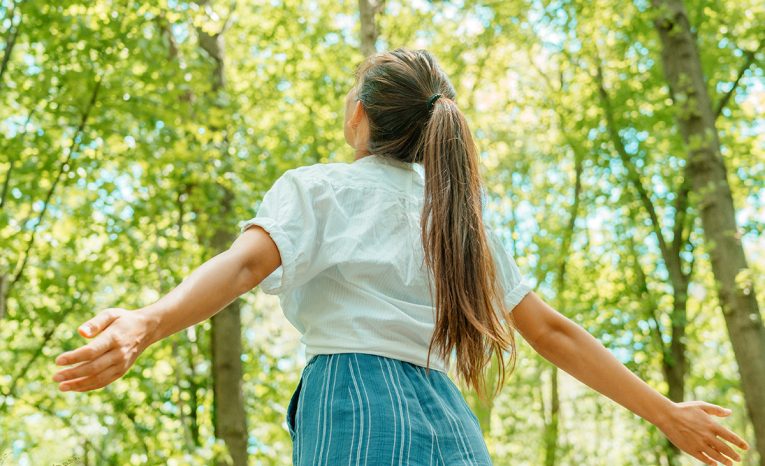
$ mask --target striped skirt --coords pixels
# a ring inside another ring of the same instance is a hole
[[[318,354],[307,363],[289,403],[286,417],[287,425],[293,444],[293,464],[298,466],[347,465],[451,466],[456,465],[483,466],[492,464],[477,419],[456,386],[445,373],[432,369],[427,375],[424,367],[392,358],[364,353]]]

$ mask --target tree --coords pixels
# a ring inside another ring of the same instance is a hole
[[[760,454],[760,465],[765,466],[765,390],[765,329],[756,298],[756,294],[735,218],[736,209],[734,205],[725,164],[720,151],[720,143],[715,124],[717,113],[709,96],[696,42],[682,0],[653,0],[653,20],[662,44],[661,57],[663,69],[674,105],[678,129],[687,145],[687,158],[685,174],[696,197],[713,268],[720,303],[741,374],[742,388],[745,394],[747,411],[755,429],[756,447]],[[751,65],[751,57],[745,61]],[[756,51],[746,55],[752,57]],[[728,98],[720,102],[723,106]]]

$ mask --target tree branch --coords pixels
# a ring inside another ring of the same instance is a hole
[[[10,397],[15,396],[15,391],[18,385],[19,380],[24,377],[32,365],[42,354],[43,350],[50,340],[58,327],[61,323],[64,317],[70,311],[62,312],[60,317],[54,323],[52,327],[47,330],[43,336],[43,340],[34,352],[26,364],[23,365],[12,379],[10,387],[4,395],[3,403],[0,406],[0,412],[4,411],[7,407],[6,400]]]
[[[736,90],[743,76],[746,72],[755,62],[756,54],[762,49],[765,44],[765,41],[761,41],[757,49],[753,51],[749,50],[744,52],[745,60],[740,67],[731,89],[722,96],[716,107],[714,114],[714,119],[718,118]]]
[[[688,205],[688,196],[690,188],[690,183],[687,177],[684,177],[681,183],[675,201],[674,210],[674,214],[673,236],[671,248],[672,256],[675,257],[679,255],[683,242],[683,231]]]
[[[0,273],[0,320],[4,318],[6,308],[7,296],[8,283],[9,283],[7,275],[3,273]]]
[[[0,210],[4,207],[7,195],[9,189],[11,176],[15,163],[18,159],[17,154],[10,159],[10,164],[4,180],[2,188],[0,192]],[[27,118],[23,126],[23,129],[20,138],[22,148],[24,143],[24,139],[28,131],[28,126],[32,119],[35,112],[36,108],[32,108],[29,113]]]
[[[3,77],[5,73],[18,37],[19,30],[23,20],[23,14],[20,14],[18,24],[13,25],[13,20],[15,16],[16,8],[24,1],[22,0],[18,3],[12,2],[13,8],[9,16],[11,23],[7,32],[7,36],[5,48],[2,60],[0,63],[0,90],[2,86]]]
[[[45,333],[41,342],[28,361],[16,373],[11,380],[11,384],[6,393],[3,393],[4,398],[2,404],[0,404],[0,412],[4,411],[8,408],[7,401],[8,397],[14,397],[18,383],[26,374],[33,364],[43,353],[43,351],[54,334],[65,318],[75,308],[72,307],[59,313],[54,320],[53,324]]]
[[[56,188],[64,174],[68,173],[71,168],[70,163],[71,158],[74,152],[78,150],[81,140],[81,136],[84,131],[91,112],[97,100],[102,81],[101,77],[97,76],[95,85],[88,103],[81,116],[80,122],[73,138],[65,159],[60,165],[58,173],[48,192],[44,201],[42,210],[38,216],[25,250],[14,275],[9,284],[7,292],[16,284],[22,275],[28,260],[30,252],[34,244],[36,234],[48,209],[51,200]]]
[[[230,26],[232,22],[235,11],[237,7],[237,2],[234,0],[232,0],[229,9],[228,13],[218,34],[223,34]]]
[[[636,249],[634,241],[632,237],[628,235],[627,239],[630,246],[630,252],[632,256],[635,271],[637,275],[638,287],[640,292],[645,298],[645,307],[648,317],[654,324],[651,328],[653,336],[662,353],[663,358],[667,359],[667,349],[663,340],[663,330],[656,312],[657,304],[647,285],[647,277],[639,261],[639,255]]]
[[[642,181],[639,173],[634,165],[621,137],[618,132],[609,95],[605,88],[600,61],[598,59],[595,77],[601,102],[605,115],[607,126],[607,130],[612,141],[623,164],[627,170],[628,177],[634,186],[643,205],[650,217],[653,230],[658,242],[663,258],[668,262],[670,251],[662,232],[660,222],[654,205]]]
[[[103,451],[99,448],[90,440],[88,436],[78,431],[70,417],[64,416],[56,411],[55,409],[26,401],[23,398],[18,401],[24,402],[31,407],[58,419],[75,433],[78,437],[83,439],[86,444],[90,446],[103,463],[97,463],[100,464],[111,464],[110,459],[105,456]],[[84,461],[83,464],[87,464]]]

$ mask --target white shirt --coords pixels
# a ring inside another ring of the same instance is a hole
[[[369,155],[350,163],[330,163],[309,165],[286,171],[265,195],[255,217],[241,224],[241,233],[253,225],[258,225],[268,232],[280,251],[282,264],[260,283],[264,293],[278,295],[285,317],[302,334],[301,342],[305,344],[307,362],[316,354],[359,352],[387,356],[425,367],[429,343],[434,329],[434,306],[430,293],[420,234],[420,217],[424,193],[423,166]],[[522,277],[514,260],[493,231],[486,227],[502,287],[506,306],[510,311],[532,289]],[[430,368],[448,372],[450,361],[439,359],[435,347],[430,356]]]

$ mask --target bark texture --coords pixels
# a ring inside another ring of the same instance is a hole
[[[213,387],[213,413],[214,429],[216,438],[223,439],[235,466],[244,466],[248,465],[246,415],[242,387],[242,369],[241,356],[242,350],[240,300],[237,299],[211,318],[212,329],[211,344]],[[215,34],[209,34],[201,29],[197,30],[200,47],[204,50],[213,63],[210,79],[213,95],[223,91],[226,84],[225,75],[225,48],[224,35],[227,24],[224,24],[222,30]],[[222,195],[222,199],[219,211],[213,216],[216,227],[208,245],[217,253],[227,250],[236,238],[235,227],[229,219],[233,218],[234,196],[233,192],[225,186],[219,185]],[[224,170],[230,169],[227,152],[228,137],[224,128],[211,128],[216,131],[223,131],[224,139],[221,149],[221,158],[224,162]],[[229,464],[220,459],[218,465]]]
[[[677,124],[688,150],[685,174],[699,200],[699,210],[714,273],[719,300],[740,372],[742,389],[745,396],[747,413],[754,427],[756,448],[760,456],[760,465],[765,466],[765,360],[765,329],[758,305],[752,279],[735,220],[735,209],[715,123],[716,112],[709,95],[695,38],[691,30],[685,6],[681,0],[651,0],[655,10],[654,24],[662,43],[661,59],[676,111]]]

